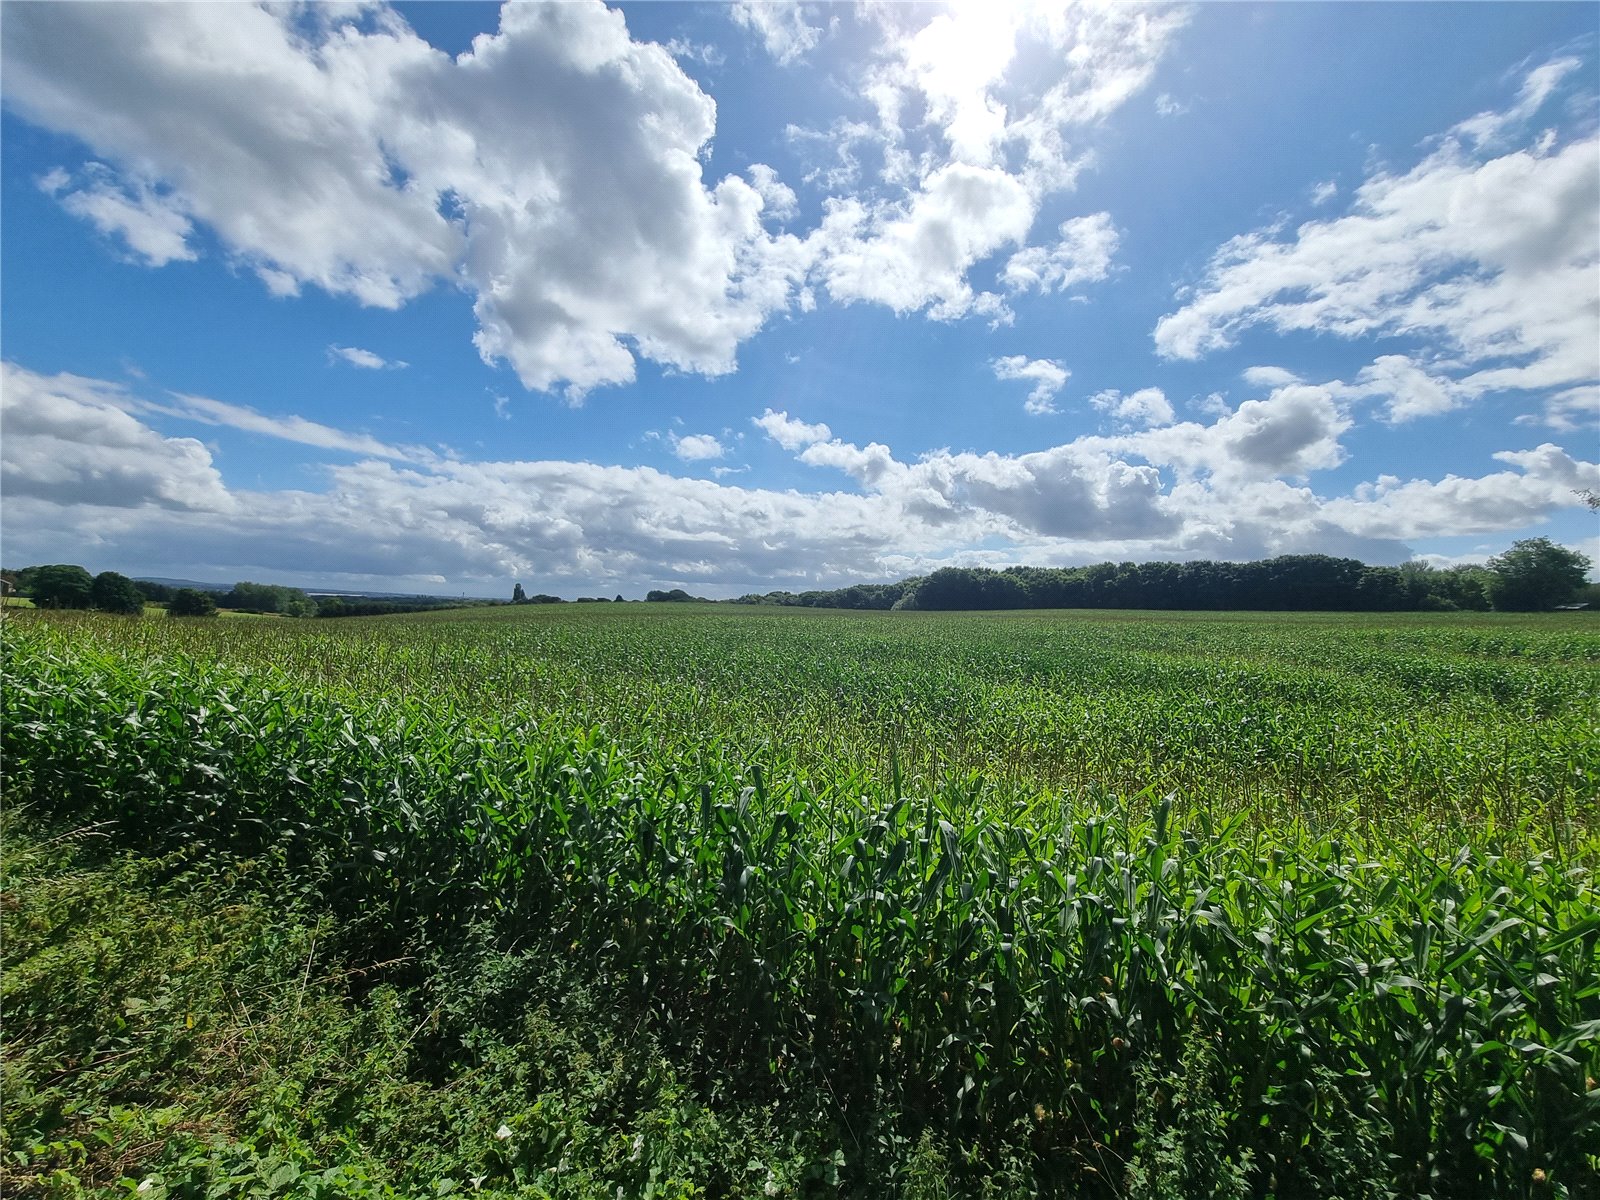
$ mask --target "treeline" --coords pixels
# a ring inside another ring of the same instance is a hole
[[[501,605],[502,601],[478,598],[443,598],[421,597],[393,598],[372,598],[341,596],[319,596],[314,598],[317,617],[347,617],[389,615],[449,609]]]
[[[220,610],[287,617],[345,617],[382,615],[499,604],[497,600],[425,597],[372,598],[328,595],[314,597],[297,588],[241,580],[228,590],[170,586],[152,581],[135,580],[109,570],[92,577],[85,568],[72,564],[45,564],[2,573],[10,595],[21,596],[41,608],[93,610],[138,616],[147,605],[164,608],[173,616],[215,616]]]
[[[1600,584],[1587,584],[1588,557],[1542,538],[1521,540],[1483,565],[1436,569],[1417,561],[1398,566],[1370,566],[1354,559],[1318,555],[1288,555],[1260,561],[1108,562],[1078,567],[945,568],[897,582],[800,592],[747,593],[728,603],[861,610],[1135,609],[1221,611],[1541,611],[1558,607],[1600,605]],[[494,599],[311,597],[298,588],[242,581],[224,593],[178,588],[106,572],[92,578],[82,566],[54,564],[3,573],[9,591],[44,607],[89,609],[136,614],[147,604],[164,605],[172,615],[203,616],[224,610],[291,617],[372,616],[505,603]],[[659,603],[709,603],[681,588],[648,591],[644,600]],[[517,582],[510,602],[515,605],[562,604],[561,596],[528,593]],[[612,602],[603,597],[580,596],[575,603],[624,603],[620,594]]]
[[[1354,559],[1315,555],[1294,555],[1253,562],[1109,562],[1080,567],[946,568],[895,583],[853,586],[829,591],[751,593],[740,597],[734,603],[867,610],[967,611],[1040,608],[1235,611],[1531,611],[1555,607],[1596,589],[1583,583],[1589,560],[1543,539],[1529,539],[1484,565],[1437,569],[1418,562],[1399,566],[1370,566]]]
[[[124,614],[140,614],[143,610],[145,599],[136,582],[116,572],[106,571],[92,577],[84,567],[71,564],[44,564],[25,568],[16,572],[4,572],[5,594],[29,598],[37,607],[88,609]]]

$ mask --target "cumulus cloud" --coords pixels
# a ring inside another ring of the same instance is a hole
[[[455,58],[429,45],[388,5],[26,5],[2,29],[7,104],[25,119],[84,141],[96,160],[45,177],[61,203],[153,266],[197,256],[203,227],[227,257],[281,297],[312,287],[371,306],[396,309],[442,281],[473,296],[477,350],[487,362],[509,364],[526,388],[560,392],[577,404],[591,388],[632,382],[640,357],[680,371],[719,376],[735,369],[738,348],[780,312],[811,307],[819,294],[947,319],[974,314],[1008,321],[1003,295],[972,284],[972,270],[994,259],[1004,292],[1057,291],[1106,277],[1117,237],[1106,213],[1074,218],[1036,246],[1028,243],[1043,203],[1071,186],[1086,157],[1073,142],[1144,86],[1184,18],[1181,10],[1043,4],[935,12],[916,5],[864,9],[854,19],[878,38],[856,80],[874,118],[839,122],[813,139],[838,159],[807,177],[826,189],[819,223],[801,236],[778,228],[801,212],[794,190],[764,163],[714,181],[703,170],[716,127],[716,105],[663,46],[633,40],[621,12],[588,1],[504,6],[498,27]],[[805,4],[736,4],[729,12],[786,62],[814,47],[822,33]],[[1044,82],[1029,75],[1036,60],[1056,64]],[[877,160],[876,176],[864,179],[863,154]]]
[[[589,388],[633,379],[637,354],[685,371],[717,374],[733,370],[736,347],[790,300],[806,261],[797,239],[767,235],[760,216],[781,185],[768,175],[761,191],[736,176],[707,185],[699,158],[715,129],[715,105],[662,47],[631,40],[623,16],[599,3],[505,6],[499,27],[454,59],[430,46],[384,6],[313,9],[203,5],[33,5],[8,17],[3,32],[7,102],[30,120],[81,139],[113,167],[77,189],[57,177],[63,201],[154,263],[192,255],[190,225],[208,225],[229,254],[280,295],[311,285],[371,306],[397,308],[440,280],[460,281],[474,293],[478,349],[487,361],[506,360],[530,389],[566,388],[574,400]]]
[[[1376,359],[1359,373],[1352,389],[1359,394],[1383,397],[1388,421],[1400,423],[1426,416],[1438,415],[1458,407],[1468,398],[1469,392],[1448,377],[1432,374],[1405,355],[1385,355]]]
[[[1335,386],[1296,385],[1277,388],[1265,399],[1245,401],[1232,411],[1223,408],[1211,424],[1188,421],[1078,441],[1080,446],[1098,446],[1110,452],[1136,457],[1173,471],[1181,481],[1206,481],[1228,490],[1281,477],[1298,479],[1341,465],[1347,456],[1339,439],[1353,424]],[[1165,414],[1154,395],[1132,404],[1130,416],[1154,411]],[[1113,391],[1100,403],[1110,411],[1131,399]]]
[[[1085,437],[1045,451],[1016,455],[939,450],[910,463],[897,460],[890,448],[876,442],[863,447],[830,436],[830,431],[769,410],[756,422],[806,464],[842,471],[870,492],[893,500],[909,516],[949,529],[980,528],[1009,539],[1047,538],[1086,543],[1098,537],[1151,555],[1200,540],[1208,547],[1225,547],[1235,537],[1253,549],[1310,546],[1330,536],[1318,499],[1306,489],[1289,487],[1278,476],[1303,477],[1341,464],[1344,456],[1338,438],[1350,425],[1329,389],[1295,386],[1246,404],[1209,425],[1186,423],[1103,437]],[[1129,416],[1141,418],[1167,403],[1157,389],[1149,389],[1128,407]],[[1163,489],[1163,470],[1177,477],[1177,487]]]
[[[1537,522],[1559,507],[1574,505],[1574,489],[1600,486],[1600,464],[1575,460],[1559,447],[1546,443],[1530,451],[1496,453],[1495,458],[1516,468],[1475,478],[1448,475],[1439,480],[1389,480],[1359,490],[1355,496],[1330,500],[1326,506],[1329,517],[1347,528],[1369,536],[1398,539],[1435,535],[1442,530],[1456,535],[1496,532]]]
[[[996,312],[1001,304],[998,295],[974,293],[966,274],[977,263],[1003,247],[1022,243],[1032,224],[1038,203],[1019,179],[997,168],[951,163],[931,174],[917,193],[903,206],[875,208],[855,199],[829,201],[822,225],[812,239],[819,252],[819,268],[830,294],[838,301],[874,301],[902,313],[926,308],[935,319],[952,319],[973,311]]]
[[[1515,105],[1504,113],[1480,115],[1447,134],[1422,161],[1405,174],[1377,173],[1360,186],[1346,215],[1302,224],[1287,240],[1272,228],[1241,235],[1221,247],[1183,307],[1159,320],[1153,337],[1164,356],[1191,359],[1233,344],[1252,327],[1353,338],[1405,335],[1427,339],[1450,374],[1423,378],[1392,357],[1374,365],[1369,384],[1391,388],[1390,420],[1402,420],[1449,410],[1469,398],[1500,390],[1563,390],[1593,384],[1600,375],[1600,295],[1594,284],[1600,260],[1600,139],[1590,129],[1563,144],[1546,130],[1522,147],[1501,152],[1503,138],[1537,112],[1571,68],[1564,59],[1531,72]]]
[[[207,449],[192,438],[165,436],[147,421],[223,419],[248,430],[250,409],[218,404],[189,408],[145,404],[117,385],[66,375],[47,377],[5,366],[0,452],[6,503],[0,514],[8,553],[35,562],[106,553],[155,573],[313,582],[400,580],[499,581],[538,578],[543,589],[572,593],[684,584],[715,595],[780,586],[827,586],[919,572],[952,562],[1070,563],[1115,558],[1255,557],[1296,552],[1346,553],[1372,561],[1405,561],[1408,539],[1466,532],[1507,533],[1580,503],[1574,489],[1600,486],[1600,468],[1550,444],[1498,454],[1502,471],[1404,482],[1390,477],[1329,498],[1280,474],[1316,473],[1338,461],[1342,419],[1330,395],[1296,384],[1208,425],[1193,423],[1073,441],[1024,455],[939,449],[907,462],[882,443],[857,445],[832,436],[828,427],[768,409],[756,425],[805,464],[840,476],[833,490],[783,491],[673,475],[650,468],[552,460],[471,462],[420,453],[408,459],[366,456],[321,467],[321,490],[250,491],[225,485]],[[261,430],[281,437],[308,430],[292,418],[274,418]],[[311,433],[348,450],[364,436]]]
[[[807,178],[828,187],[857,186],[869,153],[882,162],[875,179],[857,193],[826,198],[822,224],[808,239],[821,280],[834,299],[883,303],[899,312],[923,311],[940,320],[975,314],[1007,319],[1003,297],[971,286],[969,271],[1009,249],[999,276],[1008,292],[1053,291],[1105,277],[1117,238],[1108,213],[1068,220],[1052,245],[1026,245],[1044,201],[1072,187],[1085,157],[1073,147],[1078,131],[1107,116],[1143,87],[1184,18],[1183,11],[1042,4],[962,7],[932,14],[920,6],[882,6],[864,10],[882,33],[881,50],[857,86],[875,111],[875,121],[838,121],[826,134],[791,128],[791,141],[831,149],[834,164],[819,167]],[[1059,69],[1045,86],[1021,85],[1016,67],[1040,55]]]
[[[1517,424],[1540,423],[1558,430],[1593,429],[1600,425],[1600,384],[1591,384],[1562,390],[1546,397],[1542,413],[1536,417],[1529,413],[1516,417]]]
[[[138,180],[126,187],[119,185],[109,167],[93,162],[84,165],[82,183],[75,183],[71,175],[58,167],[39,180],[41,189],[58,200],[66,211],[87,221],[106,237],[118,236],[135,255],[149,266],[158,267],[174,261],[192,261],[199,256],[187,242],[194,227],[171,194],[160,194],[147,183]]]
[[[809,24],[810,6],[790,0],[734,0],[729,9],[729,15],[735,22],[758,36],[769,54],[781,64],[788,64],[802,57],[817,45],[823,32],[821,27]]]
[[[1116,390],[1105,390],[1090,397],[1090,403],[1095,408],[1108,413],[1118,423],[1127,426],[1154,426],[1170,424],[1175,420],[1174,410],[1161,389],[1150,387],[1125,395]]]
[[[674,455],[682,461],[690,462],[721,458],[727,450],[716,436],[708,434],[695,434],[680,436],[674,433],[669,435],[670,444]]]
[[[1029,247],[1011,256],[1002,273],[1002,280],[1011,291],[1037,290],[1046,294],[1065,290],[1079,283],[1102,280],[1108,275],[1119,238],[1109,213],[1102,212],[1064,222],[1059,228],[1057,243],[1048,247]]]
[[[996,379],[1029,381],[1034,384],[1024,405],[1025,411],[1031,415],[1046,415],[1058,413],[1054,400],[1071,373],[1054,360],[1046,359],[1030,360],[1020,354],[993,359],[990,365]]]
[[[794,191],[780,180],[775,170],[766,164],[756,163],[749,170],[751,185],[763,201],[763,215],[781,222],[793,218],[798,212],[798,199]]]
[[[205,446],[191,438],[164,438],[125,411],[127,395],[116,385],[67,374],[46,377],[8,363],[0,363],[0,477],[9,510],[19,501],[43,501],[58,506],[133,508],[153,507],[194,512],[231,513],[235,507]]]
[[[786,450],[796,451],[814,443],[828,441],[833,437],[829,426],[823,423],[809,424],[791,417],[785,412],[776,412],[767,408],[760,417],[752,418],[752,422]]]
[[[1211,427],[1216,441],[1225,449],[1228,462],[1269,475],[1304,477],[1312,472],[1337,467],[1346,459],[1338,438],[1352,425],[1328,389],[1302,385],[1292,385],[1276,390],[1269,399],[1247,401]]]
[[[1302,382],[1301,378],[1297,374],[1279,366],[1262,365],[1246,368],[1242,373],[1242,378],[1253,387],[1274,388]]]

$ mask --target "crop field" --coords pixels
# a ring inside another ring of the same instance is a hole
[[[3,621],[6,1129],[0,1138],[9,1193],[206,1195],[803,1196],[1535,1197],[1600,1195],[1600,820],[1600,628],[1588,615],[936,614],[600,604],[459,610],[405,617],[225,622],[8,611]]]

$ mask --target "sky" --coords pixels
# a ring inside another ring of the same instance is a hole
[[[446,594],[636,595],[663,586],[715,597],[896,579],[938,568],[1332,554],[1375,563],[1477,563],[1524,537],[1544,536],[1600,559],[1600,525],[1577,493],[1600,486],[1600,9],[1591,3],[1071,5],[974,0],[945,4],[93,4],[6,2],[0,12],[0,552],[7,567],[63,561],[136,575]]]

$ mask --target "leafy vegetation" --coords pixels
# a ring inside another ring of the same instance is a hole
[[[126,1179],[197,1196],[235,1170],[262,1194],[373,1195],[478,1186],[523,1195],[758,1195],[1580,1196],[1600,1185],[1600,910],[1594,880],[1595,681],[1600,643],[1583,618],[860,615],[666,605],[520,607],[329,623],[118,622],[74,614],[12,613],[4,623],[5,799],[32,812],[8,871],[7,955],[8,1173],[68,1195]],[[239,1010],[262,1032],[262,1069],[226,1086],[177,1028],[240,1037]],[[160,1033],[117,1034],[111,1008],[155,995]],[[261,979],[258,1007],[227,1001],[226,979]],[[51,843],[69,827],[104,836]]]
[[[179,617],[204,617],[215,616],[218,610],[215,598],[212,594],[193,588],[181,588],[173,591],[167,603],[167,611],[170,616]]]
[[[99,611],[124,615],[142,615],[144,608],[144,598],[130,579],[116,572],[106,571],[99,574],[92,581],[90,596],[90,605]]]
[[[1586,556],[1553,543],[1544,537],[1520,540],[1505,552],[1492,558],[1489,563],[1491,573],[1490,596],[1496,608],[1509,611],[1541,611],[1550,609],[1569,600],[1585,583],[1590,561]]]
[[[91,602],[93,579],[83,567],[71,564],[47,564],[25,569],[18,573],[19,589],[40,607],[55,608],[88,608]]]
[[[1103,563],[1073,568],[1010,567],[1003,570],[952,567],[891,584],[853,586],[832,591],[774,592],[741,596],[738,603],[850,609],[917,609],[927,611],[975,611],[1039,608],[1373,612],[1486,610],[1539,611],[1558,606],[1582,587],[1589,560],[1542,538],[1518,543],[1486,568],[1467,566],[1438,571],[1418,562],[1399,567],[1368,566],[1356,560],[1318,555],[1293,555],[1249,563],[1200,561]]]

